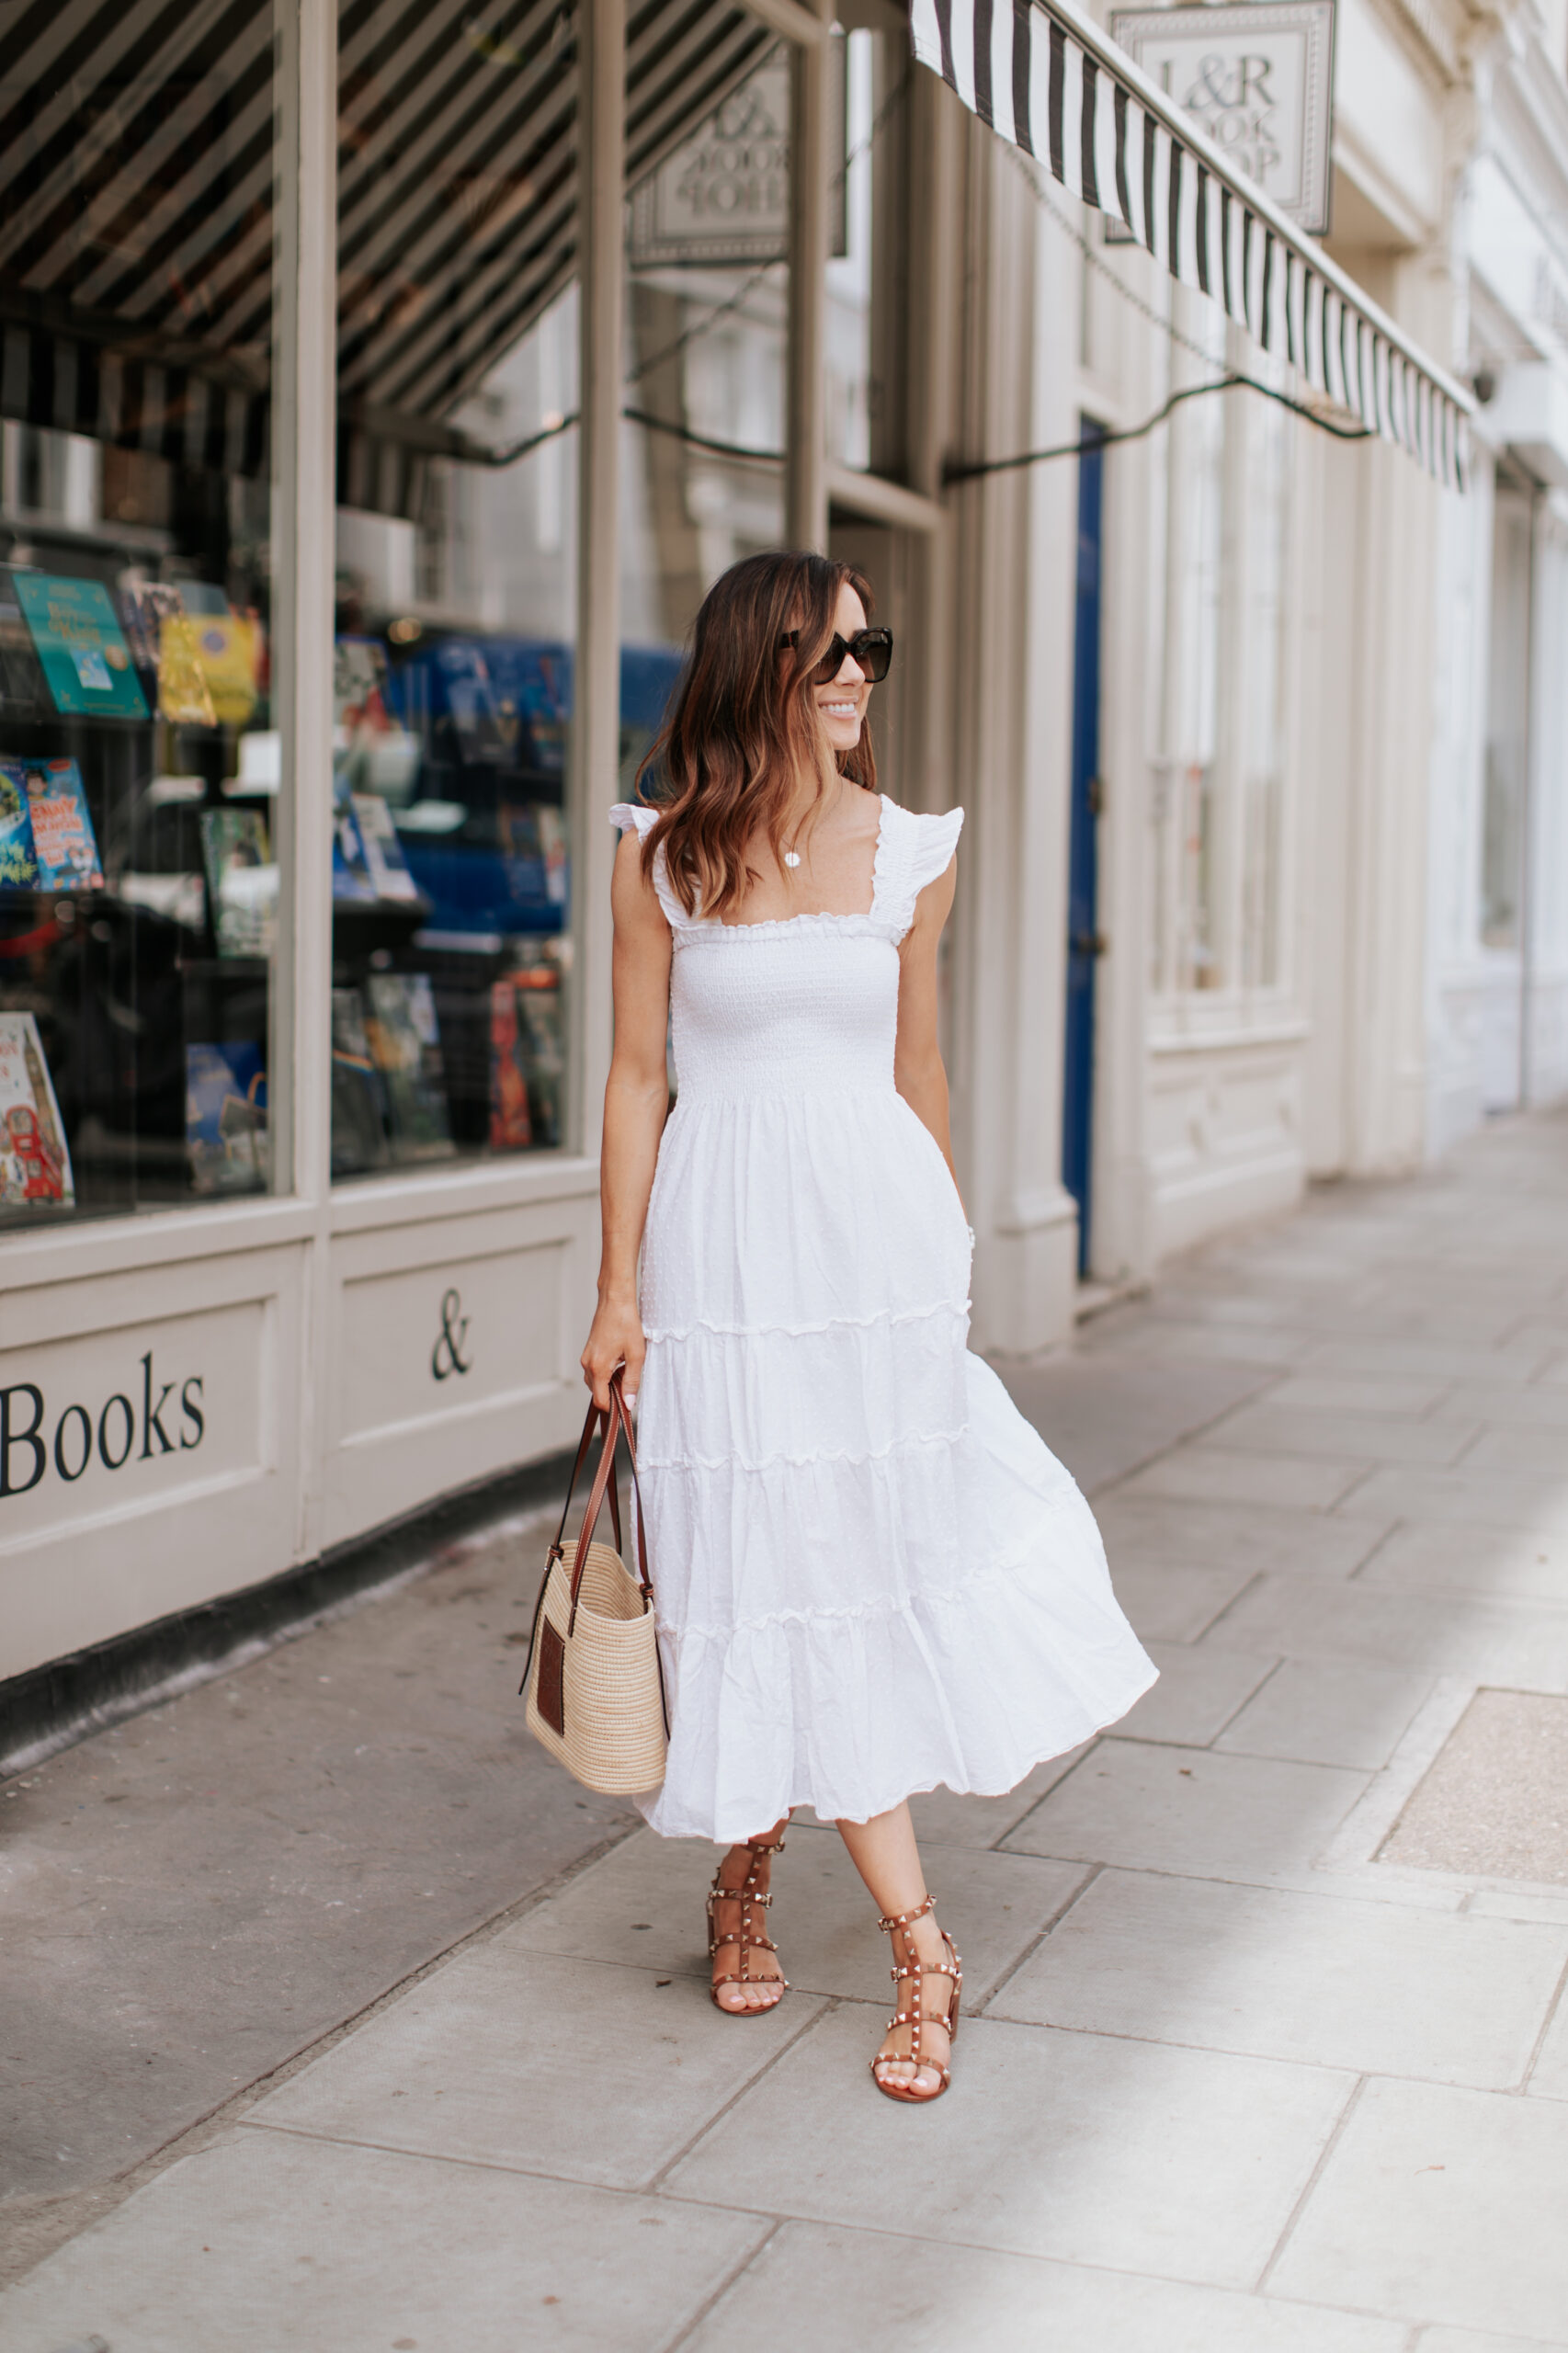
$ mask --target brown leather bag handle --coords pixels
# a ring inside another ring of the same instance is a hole
[[[624,1436],[631,1470],[638,1552],[639,1584],[645,1612],[653,1599],[647,1556],[644,1518],[638,1479],[634,1442],[626,1411],[622,1381],[624,1369],[619,1367],[609,1379],[610,1405],[607,1415],[603,1449],[587,1501],[571,1579],[572,1607],[568,1628],[569,1638],[574,1630],[581,1584],[594,1531],[608,1487],[613,1495],[616,1438]]]
[[[609,1424],[609,1410],[600,1408],[590,1399],[583,1431],[570,1479],[556,1537],[550,1549],[550,1559],[563,1558],[565,1528],[574,1489],[594,1437],[600,1425],[608,1431]],[[617,1486],[612,1481],[609,1490],[611,1517],[618,1552],[623,1550]]]

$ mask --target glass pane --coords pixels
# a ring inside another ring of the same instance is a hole
[[[131,0],[71,28],[61,12],[28,11],[6,48],[0,154],[0,1225],[267,1189],[269,1029],[278,891],[273,841],[282,765],[273,717],[269,392],[273,328],[274,49],[271,8],[198,0],[177,11]]]
[[[567,840],[577,529],[576,51],[570,17],[552,6],[439,5],[410,13],[372,0],[340,17],[339,404],[335,770],[332,1167],[335,1176],[561,1146],[570,1129],[563,1091],[572,914]]]
[[[1530,508],[1526,494],[1500,485],[1495,499],[1482,860],[1482,939],[1490,948],[1517,949],[1519,939],[1528,727],[1531,561]]]
[[[1290,424],[1287,413],[1274,404],[1256,400],[1238,413],[1237,424],[1246,434],[1247,630],[1246,656],[1239,681],[1243,750],[1241,978],[1244,986],[1275,987],[1280,980],[1281,841],[1285,758],[1284,697]]]
[[[1169,428],[1167,555],[1165,688],[1161,863],[1170,901],[1168,962],[1163,981],[1178,991],[1216,989],[1225,982],[1221,946],[1220,868],[1220,722],[1222,629],[1222,540],[1227,401],[1216,398],[1193,401],[1176,413]],[[1222,322],[1217,359],[1223,361]]]
[[[790,51],[744,11],[721,6],[677,11],[653,6],[629,25],[626,391],[620,528],[623,634],[621,718],[622,778],[628,789],[662,715],[688,626],[708,586],[734,561],[784,540],[790,70]],[[702,68],[673,73],[667,51],[676,26]]]
[[[844,159],[833,187],[831,257],[826,269],[826,359],[827,442],[830,456],[847,467],[896,476],[905,470],[905,232],[908,213],[904,99],[914,70],[906,41],[883,31],[859,28],[834,36],[835,144]]]

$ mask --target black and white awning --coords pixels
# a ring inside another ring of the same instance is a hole
[[[264,477],[268,471],[276,154],[272,11],[245,0],[23,0],[0,50],[0,415],[158,456],[177,466]],[[572,10],[558,0],[500,0],[478,13],[471,0],[342,0],[339,19],[338,495],[341,503],[403,516],[417,513],[431,457],[485,458],[449,420],[575,274],[577,223],[577,47]],[[629,185],[652,172],[767,54],[777,37],[737,0],[631,0],[627,12],[626,152]]]
[[[1367,429],[1404,449],[1449,488],[1466,488],[1468,395],[1237,168],[1136,63],[1067,0],[912,0],[912,28],[915,57],[940,75],[981,120],[1042,164],[1073,196],[1117,218],[1176,279],[1213,298],[1267,350],[1298,369],[1308,386],[1358,418]]]

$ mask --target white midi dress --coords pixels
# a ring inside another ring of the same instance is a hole
[[[678,1093],[661,1141],[642,1251],[639,1302],[648,1347],[637,1412],[639,1464],[672,1730],[664,1785],[637,1802],[656,1832],[732,1842],[758,1834],[799,1804],[824,1818],[866,1819],[934,1786],[995,1795],[1123,1714],[1156,1677],[1113,1597],[1097,1526],[1073,1480],[1016,1409],[995,1373],[967,1348],[971,1236],[939,1146],[893,1086],[899,955],[920,891],[947,869],[963,815],[919,816],[883,798],[869,912],[730,926],[686,914],[657,856],[653,879],[674,939],[670,1006]],[[612,821],[645,834],[657,813],[620,803]]]

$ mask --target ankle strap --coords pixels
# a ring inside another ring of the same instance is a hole
[[[754,1856],[770,1855],[784,1852],[785,1843],[783,1839],[774,1842],[754,1841],[737,1842],[745,1847]]]
[[[921,1904],[914,1909],[895,1917],[883,1917],[879,1920],[879,1928],[889,1932],[905,1927],[935,1910],[936,1898],[928,1893]]]

